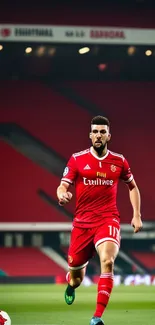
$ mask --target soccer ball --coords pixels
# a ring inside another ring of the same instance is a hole
[[[11,325],[11,320],[8,314],[4,311],[0,310],[0,325]]]

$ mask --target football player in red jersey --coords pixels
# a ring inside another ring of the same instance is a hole
[[[68,305],[72,304],[75,298],[75,290],[82,282],[89,259],[93,256],[95,248],[99,256],[101,272],[98,284],[97,295],[96,309],[89,325],[103,325],[104,323],[101,318],[108,303],[112,291],[114,278],[113,274],[114,262],[118,254],[120,243],[120,218],[116,203],[117,190],[117,186],[120,179],[128,185],[130,201],[133,209],[133,216],[131,222],[135,233],[140,232],[142,225],[140,207],[140,193],[132,174],[128,163],[122,154],[115,153],[109,150],[107,145],[111,137],[109,120],[105,117],[101,116],[97,116],[92,119],[90,137],[92,144],[91,148],[73,154],[69,160],[62,177],[61,182],[57,190],[58,203],[62,206],[70,201],[73,194],[69,191],[69,187],[74,183],[76,192],[76,205],[70,244],[68,255],[68,259],[69,271],[67,275],[68,285],[65,292],[65,300]]]

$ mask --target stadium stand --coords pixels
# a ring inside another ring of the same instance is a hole
[[[74,104],[74,105],[69,101],[59,94],[54,91],[53,92],[51,87],[37,82],[14,81],[8,82],[4,81],[1,85],[2,89],[1,110],[0,123],[15,123],[30,133],[34,138],[53,149],[59,154],[64,156],[64,167],[65,165],[65,158],[68,159],[72,152],[80,150],[84,148],[84,134],[85,130],[84,126],[88,123],[90,118],[89,113],[85,112]],[[60,180],[54,173],[49,174],[44,168],[44,170],[35,165],[23,156],[14,152],[5,145],[1,144],[4,150],[3,159],[8,159],[7,156],[8,152],[13,155],[15,160],[20,160],[19,165],[23,164],[24,172],[28,174],[24,176],[27,181],[30,180],[28,187],[24,189],[22,189],[20,193],[24,190],[24,194],[25,200],[27,195],[27,202],[31,203],[31,217],[27,215],[28,204],[21,218],[17,215],[21,212],[18,205],[18,211],[16,214],[16,222],[20,219],[27,221],[31,220],[32,214],[34,219],[36,214],[32,211],[38,208],[38,221],[43,220],[43,221],[48,220],[52,217],[56,221],[61,221],[65,218],[62,214],[52,213],[51,207],[46,206],[44,213],[41,213],[40,205],[45,206],[45,203],[39,201],[37,197],[36,190],[29,201],[30,192],[33,191],[34,186],[32,186],[28,194],[28,189],[34,176],[31,178],[32,172],[37,175],[36,176],[37,183],[36,188],[46,189],[46,193],[52,196],[56,201],[56,189]],[[74,205],[74,199],[66,210],[73,215]],[[14,178],[13,182],[16,183],[16,188],[21,188],[21,185]],[[1,221],[7,220],[5,210],[4,216]],[[74,127],[75,123],[80,125],[78,129]],[[3,168],[6,168],[7,161],[3,164]],[[20,200],[21,208],[23,205],[23,199]],[[32,207],[32,201],[37,207]],[[12,196],[11,202],[16,202],[13,198]],[[62,173],[62,168],[60,171],[60,177]],[[0,173],[4,174],[2,169]],[[7,183],[5,179],[5,184],[7,187]],[[8,92],[10,96],[6,96]],[[15,161],[13,165],[17,165]],[[7,202],[5,198],[3,202]],[[61,120],[60,117],[60,110],[61,112]],[[44,184],[42,188],[41,183]],[[35,203],[37,199],[38,204]],[[31,147],[29,151],[32,151]]]
[[[0,176],[1,180],[1,222],[48,222],[52,221],[59,222],[67,222],[71,220],[66,216],[55,207],[49,204],[40,198],[37,192],[40,187],[47,193],[55,198],[56,196],[55,189],[58,183],[58,179],[47,171],[38,166],[5,143],[0,140],[1,160]]]
[[[79,151],[88,146],[88,142],[87,135],[89,128],[90,115],[89,113],[68,100],[55,91],[52,90],[52,86],[49,86],[40,82],[24,81],[13,81],[11,82],[3,82],[1,85],[2,92],[1,107],[2,107],[0,121],[3,122],[14,122],[25,128],[31,135],[44,142],[48,146],[52,148],[57,152],[61,154],[64,158],[68,159],[73,151]],[[8,92],[10,96],[7,96]]]
[[[135,259],[149,271],[149,273],[154,272],[155,270],[155,254],[154,252],[146,251],[133,251],[129,253],[131,254],[130,255],[134,257],[134,259]]]
[[[30,247],[20,248],[2,248],[1,246],[0,250],[1,260],[0,265],[0,269],[4,271],[6,275],[11,276],[19,276],[17,277],[24,276],[57,276],[58,274],[62,276],[65,276],[65,270],[56,263],[50,258],[44,254],[37,248]]]

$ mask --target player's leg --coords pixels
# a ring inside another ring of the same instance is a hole
[[[109,241],[108,241],[99,245],[97,249],[99,255],[101,268],[101,273],[98,284],[97,295],[97,299],[96,308],[93,319],[92,318],[91,325],[98,325],[103,324],[101,318],[107,305],[112,291],[114,278],[113,272],[114,266],[114,262],[117,255],[119,249],[117,244]]]
[[[86,266],[83,267],[79,269],[69,269],[69,271],[66,276],[66,279],[69,284],[75,288],[76,288],[80,285],[84,278],[86,270]]]
[[[96,309],[90,323],[92,325],[99,325],[104,324],[101,318],[107,305],[112,291],[114,279],[113,271],[114,269],[114,262],[117,256],[119,249],[120,240],[119,231],[119,224],[110,225],[106,224],[108,225],[104,225],[103,232],[101,228],[99,230],[97,236],[98,239],[95,246],[100,259],[100,264],[101,272],[98,284],[97,291],[97,296]]]
[[[68,305],[70,305],[74,302],[75,298],[75,289],[80,286],[81,282],[82,282],[85,275],[86,270],[86,266],[80,269],[72,270],[70,269],[66,276],[66,279],[68,283],[68,285],[65,291],[65,300]]]
[[[93,241],[93,236],[89,230],[88,229],[78,228],[74,227],[71,234],[71,238],[69,250],[68,255],[68,261],[69,271],[67,275],[67,279],[68,285],[65,291],[65,300],[67,304],[71,305],[73,302],[75,298],[75,290],[81,283],[84,277],[86,269],[86,265],[88,264],[88,260],[92,257],[93,253],[94,246]]]

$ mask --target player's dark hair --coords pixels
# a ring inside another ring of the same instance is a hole
[[[107,118],[103,116],[97,115],[99,116],[95,116],[91,121],[91,125],[95,124],[96,125],[108,125],[106,126],[110,127],[110,123],[108,119],[109,118]]]

